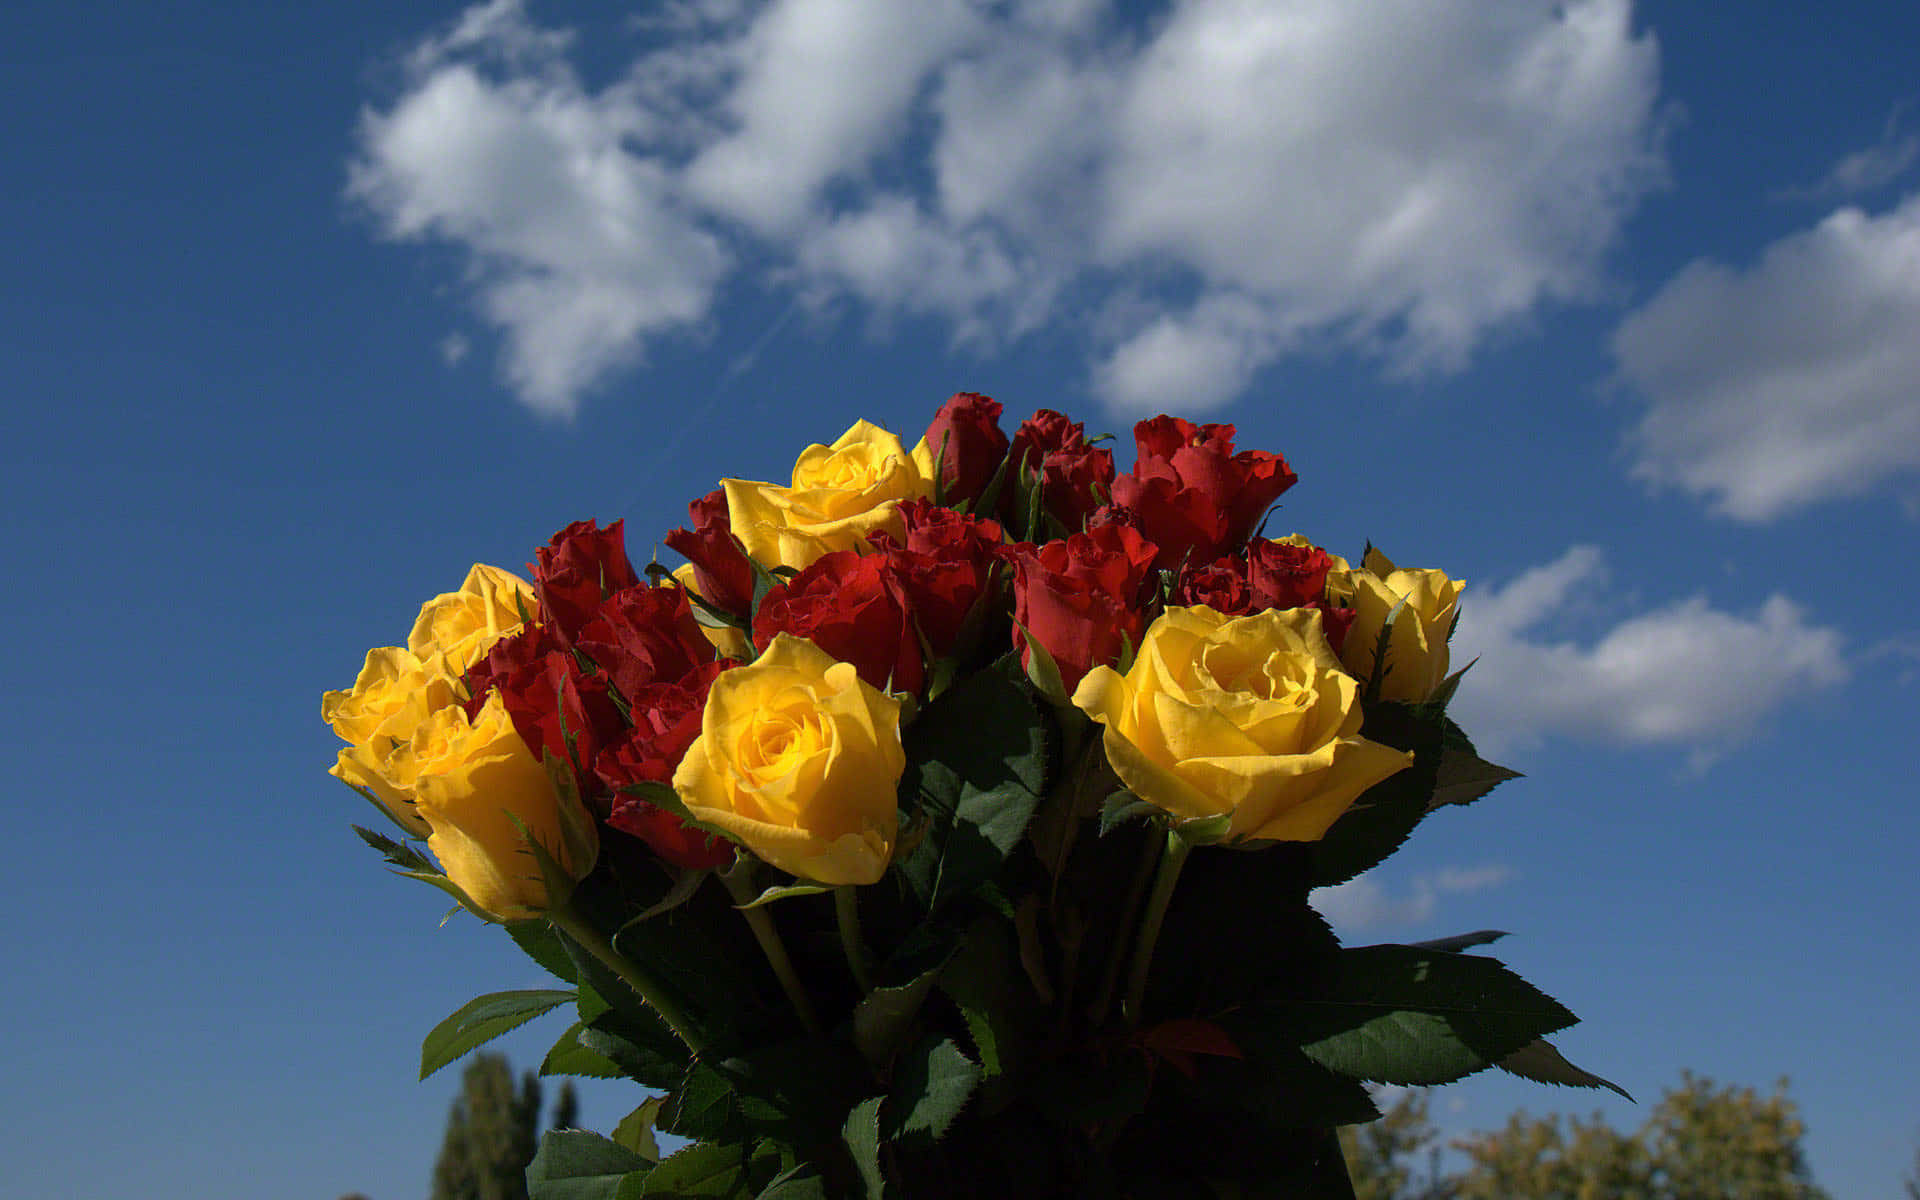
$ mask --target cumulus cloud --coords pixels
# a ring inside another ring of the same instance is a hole
[[[1487,865],[1471,868],[1447,868],[1417,876],[1408,888],[1398,891],[1380,880],[1375,870],[1338,885],[1313,891],[1310,902],[1336,929],[1363,930],[1417,927],[1432,920],[1443,896],[1471,893],[1502,885],[1512,877],[1511,869],[1501,865]]]
[[[1774,711],[1848,678],[1839,632],[1810,622],[1802,610],[1783,595],[1769,595],[1749,617],[1714,608],[1700,595],[1629,617],[1591,639],[1553,638],[1539,630],[1575,606],[1575,596],[1598,597],[1605,591],[1603,556],[1592,546],[1574,546],[1554,562],[1527,571],[1464,602],[1453,649],[1461,662],[1479,658],[1454,701],[1463,722],[1495,751],[1494,738],[1507,747],[1552,735],[1631,745],[1669,745],[1686,749],[1697,766],[1750,733]],[[1593,601],[1584,607],[1603,612],[1611,601]]]
[[[1132,22],[1099,0],[935,0],[908,6],[885,0],[683,0],[630,27],[635,54],[625,74],[599,88],[583,84],[572,63],[579,38],[535,25],[521,0],[489,0],[409,54],[403,92],[364,114],[348,187],[391,238],[435,240],[466,252],[476,307],[502,333],[508,381],[535,407],[565,413],[595,384],[638,361],[650,340],[707,318],[735,275],[815,300],[852,297],[882,315],[917,312],[949,321],[955,342],[995,346],[1046,325],[1081,341],[1092,388],[1121,410],[1179,399],[1188,410],[1225,403],[1309,336],[1357,350],[1396,372],[1458,369],[1485,339],[1545,306],[1588,297],[1625,216],[1660,178],[1657,47],[1632,25],[1630,0],[1387,0],[1361,8],[1336,0],[1184,0]]]
[[[1776,241],[1746,270],[1702,260],[1687,266],[1619,327],[1612,342],[1621,378],[1649,402],[1631,442],[1637,475],[1657,485],[1673,485],[1707,498],[1715,512],[1744,521],[1764,521],[1820,501],[1858,494],[1920,465],[1920,193],[1878,216],[1853,207],[1840,208],[1813,227]]]

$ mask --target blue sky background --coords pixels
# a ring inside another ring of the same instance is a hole
[[[722,475],[780,478],[800,449],[866,417],[912,437],[950,392],[988,391],[1017,419],[1047,405],[1119,434],[1152,410],[1229,421],[1300,474],[1277,522],[1354,556],[1365,541],[1469,580],[1459,655],[1484,654],[1458,701],[1470,731],[1529,778],[1432,820],[1390,865],[1322,900],[1352,942],[1508,928],[1500,954],[1587,1019],[1559,1045],[1644,1103],[1480,1078],[1440,1093],[1449,1130],[1497,1127],[1512,1108],[1598,1110],[1633,1125],[1683,1068],[1759,1087],[1790,1075],[1817,1177],[1840,1198],[1893,1195],[1920,1133],[1912,1011],[1920,806],[1913,775],[1920,566],[1920,11],[1903,4],[1534,2],[928,3],[906,21],[880,0],[657,4],[638,20],[593,5],[127,4],[14,0],[0,44],[0,368],[11,641],[0,711],[13,865],[0,876],[14,930],[0,1026],[10,1078],[0,1135],[17,1195],[189,1198],[423,1194],[457,1072],[413,1082],[419,1036],[473,994],[538,982],[504,940],[382,869],[345,828],[364,807],[323,773],[335,750],[317,703],[477,560],[515,567],[569,520],[625,518],[637,557]],[[583,1119],[608,1129],[631,1097],[592,1087]],[[550,1023],[503,1043],[526,1066],[560,1028]]]

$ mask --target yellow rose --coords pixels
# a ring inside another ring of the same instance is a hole
[[[829,552],[841,550],[865,551],[868,534],[884,529],[904,539],[904,529],[896,512],[899,500],[931,497],[932,482],[895,435],[861,419],[831,446],[811,445],[797,460],[790,487],[733,479],[722,480],[732,531],[751,557],[765,566],[785,565],[801,570]]]
[[[1418,703],[1429,698],[1448,675],[1449,666],[1448,641],[1464,584],[1437,570],[1402,570],[1377,549],[1370,549],[1361,570],[1353,570],[1337,556],[1326,587],[1330,602],[1352,606],[1357,613],[1344,642],[1342,657],[1348,670],[1364,684],[1372,678],[1381,635],[1390,615],[1394,616],[1381,681],[1380,698]]]
[[[417,729],[438,710],[456,703],[450,682],[436,669],[431,671],[413,652],[396,646],[372,649],[352,689],[323,694],[322,716],[349,745],[341,749],[330,774],[373,793],[401,825],[415,836],[424,837],[430,832],[415,809],[410,782],[411,758],[395,751],[410,744]]]
[[[428,845],[447,876],[478,907],[506,921],[534,916],[549,908],[549,895],[539,866],[524,842],[528,835],[537,841],[572,879],[581,878],[593,867],[599,845],[592,820],[560,795],[546,769],[515,730],[498,691],[492,691],[472,721],[458,705],[437,710],[417,731],[405,751],[417,810],[429,828]]]
[[[1147,629],[1134,664],[1124,676],[1103,665],[1086,674],[1072,700],[1104,727],[1103,743],[1111,765],[1130,792],[1183,820],[1229,816],[1228,840],[1317,841],[1362,792],[1411,763],[1412,755],[1362,738],[1357,684],[1333,656],[1315,609],[1269,610],[1243,617],[1228,617],[1203,607],[1171,607]]]
[[[752,647],[745,630],[733,625],[709,625],[701,618],[697,605],[694,610],[700,631],[721,656],[744,661],[752,656]],[[695,585],[695,566],[688,562],[673,570],[672,577],[676,583],[692,595],[700,595]]]
[[[692,815],[727,832],[763,860],[796,876],[831,885],[874,883],[884,874],[897,833],[896,791],[906,763],[899,730],[900,703],[859,679],[854,666],[834,659],[805,640],[780,633],[754,663],[722,672],[710,689],[699,734],[676,770],[672,785]]]
[[[408,639],[408,648],[424,663],[431,664],[437,657],[448,677],[458,679],[497,641],[522,629],[522,613],[530,617],[537,613],[537,599],[532,585],[514,574],[492,566],[475,563],[458,591],[439,595],[423,605]]]

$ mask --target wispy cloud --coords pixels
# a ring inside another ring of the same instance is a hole
[[[1311,898],[1312,905],[1338,929],[1349,930],[1409,929],[1427,924],[1436,916],[1442,896],[1472,893],[1499,886],[1512,878],[1512,871],[1503,865],[1485,865],[1471,868],[1447,868],[1417,876],[1406,889],[1396,890],[1377,878],[1378,872],[1368,872],[1342,884],[1314,891]]]
[[[1920,257],[1920,198],[1920,192],[1878,216],[1850,206],[1774,243],[1746,270],[1702,260],[1689,265],[1620,325],[1612,342],[1621,378],[1649,403],[1632,437],[1636,476],[1658,485],[1674,485],[1706,498],[1716,512],[1742,521],[1764,521],[1818,502],[1858,494],[1920,466]]]
[[[1553,639],[1538,630],[1580,595],[1605,594],[1603,556],[1592,546],[1574,546],[1554,562],[1531,569],[1464,602],[1454,650],[1461,660],[1480,658],[1453,701],[1469,729],[1499,732],[1482,736],[1491,751],[1552,736],[1625,744],[1666,745],[1688,750],[1696,766],[1746,736],[1785,703],[1848,678],[1839,632],[1810,623],[1801,609],[1783,595],[1769,595],[1747,616],[1716,609],[1701,595],[1628,617],[1590,639]]]
[[[521,0],[490,0],[415,48],[402,94],[364,114],[348,189],[390,237],[445,242],[466,251],[474,303],[501,334],[507,381],[535,408],[565,414],[594,386],[640,362],[649,342],[707,319],[730,279],[789,289],[812,304],[852,297],[878,314],[918,313],[946,320],[956,343],[994,347],[1046,326],[1081,341],[1091,387],[1121,410],[1179,397],[1189,410],[1225,403],[1304,340],[1351,347],[1399,373],[1459,369],[1486,338],[1546,306],[1589,297],[1624,218],[1661,178],[1656,45],[1632,28],[1630,0],[1391,0],[1362,8],[1334,0],[1189,0],[1132,23],[1098,0],[927,0],[792,0],[674,3],[634,27],[635,56],[619,79],[589,88],[573,66],[576,37],[534,25]]]
[[[1911,129],[1908,116],[1913,107],[1910,101],[1895,106],[1888,115],[1879,138],[1874,144],[1849,152],[1838,159],[1821,179],[1810,187],[1786,189],[1779,194],[1782,199],[1832,200],[1851,197],[1874,191],[1893,183],[1920,162],[1920,133]]]

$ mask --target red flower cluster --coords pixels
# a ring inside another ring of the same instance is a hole
[[[718,865],[732,853],[632,793],[635,784],[670,782],[681,757],[699,734],[708,687],[734,661],[716,654],[715,644],[764,650],[781,633],[806,639],[877,688],[924,696],[945,660],[975,668],[1014,648],[1031,671],[1036,646],[1046,652],[1069,693],[1094,666],[1118,663],[1138,645],[1163,604],[1207,605],[1230,615],[1292,607],[1316,607],[1336,648],[1354,614],[1324,598],[1331,559],[1317,547],[1250,537],[1267,508],[1296,478],[1282,458],[1262,451],[1234,451],[1235,427],[1158,416],[1136,425],[1134,468],[1117,476],[1111,452],[1088,441],[1083,426],[1052,410],[1038,410],[1009,437],[1000,427],[1001,405],[980,394],[960,393],[939,408],[915,455],[935,497],[896,502],[897,520],[853,550],[830,551],[796,571],[780,563],[751,563],[733,533],[725,492],[717,490],[689,504],[689,526],[668,531],[663,540],[690,563],[689,588],[650,585],[633,570],[620,525],[570,524],[539,550],[533,565],[539,610],[521,632],[498,643],[467,675],[471,710],[495,687],[529,747],[570,765],[581,793],[609,826],[646,840],[665,859],[687,866]],[[732,643],[700,627],[724,618],[740,630]]]

